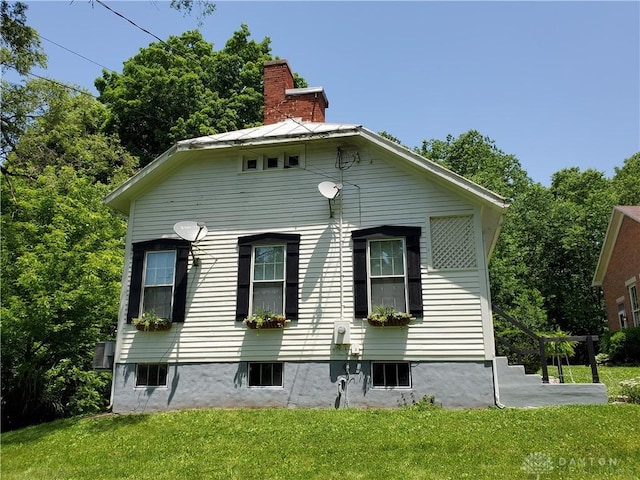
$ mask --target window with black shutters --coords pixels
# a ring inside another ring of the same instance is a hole
[[[127,323],[131,323],[132,319],[138,317],[146,311],[153,311],[162,318],[169,318],[174,322],[183,322],[185,317],[187,281],[188,258],[190,245],[188,241],[175,239],[158,239],[149,241],[134,243],[132,247],[133,253],[127,319]]]
[[[239,251],[237,291],[236,320],[241,321],[254,313],[261,311],[270,311],[271,313],[284,314],[287,319],[294,320],[298,319],[299,261],[299,254],[300,234],[271,233],[254,235],[238,238],[238,247]]]
[[[389,306],[400,312],[418,316],[423,316],[420,253],[420,227],[393,226],[383,226],[352,231],[353,251],[354,298],[354,311],[356,317],[365,317],[379,305]]]

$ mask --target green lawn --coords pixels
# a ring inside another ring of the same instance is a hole
[[[3,480],[74,479],[261,479],[341,480],[436,479],[538,479],[640,479],[640,405],[609,404],[598,406],[570,406],[533,409],[507,409],[447,410],[438,408],[378,410],[345,409],[341,410],[263,409],[182,411],[150,415],[113,415],[60,421],[6,433],[1,436],[2,445],[1,476]]]

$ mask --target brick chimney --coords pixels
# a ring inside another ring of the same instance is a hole
[[[325,110],[329,106],[323,87],[294,88],[293,74],[286,59],[267,61],[264,65],[264,125],[278,123],[289,118],[293,118],[308,122],[325,122]]]

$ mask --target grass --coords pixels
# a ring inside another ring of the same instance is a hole
[[[613,401],[621,394],[619,385],[621,381],[633,378],[640,377],[640,366],[598,366],[598,371],[600,382],[604,383],[607,387],[609,401]],[[563,369],[566,383],[591,383],[592,379],[590,366],[579,365],[575,366],[572,365],[568,366],[565,365]],[[557,367],[549,365],[549,376],[557,376]]]
[[[439,408],[380,410],[320,410],[292,409],[194,410],[145,415],[112,415],[64,420],[2,434],[2,480],[77,479],[241,479],[334,480],[367,479],[528,479],[640,479],[640,443],[638,437],[640,405],[609,404],[597,406],[569,406],[532,409],[505,409],[447,410]]]

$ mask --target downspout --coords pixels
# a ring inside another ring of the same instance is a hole
[[[506,405],[502,404],[500,400],[499,387],[499,382],[497,368],[497,364],[496,357],[494,354],[492,361],[493,378],[494,388],[494,400],[497,407],[501,409],[506,407]]]

